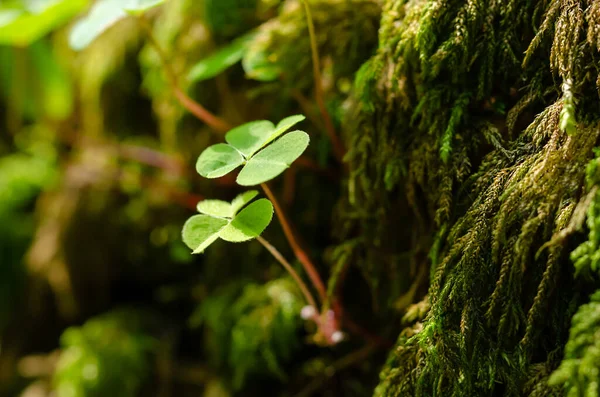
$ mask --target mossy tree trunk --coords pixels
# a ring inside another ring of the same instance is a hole
[[[585,327],[575,321],[568,346],[571,318],[598,284],[595,275],[596,242],[593,206],[597,176],[593,160],[599,134],[600,2],[588,0],[509,1],[481,0],[457,1],[389,0],[384,3],[377,53],[358,72],[352,111],[345,120],[351,167],[346,212],[362,210],[366,216],[357,220],[365,261],[385,274],[377,257],[393,233],[393,246],[408,253],[405,275],[412,266],[430,267],[428,293],[422,302],[408,309],[405,326],[381,374],[375,396],[536,396],[561,395],[564,385],[571,395],[597,395],[598,357],[584,348],[597,344],[597,323],[590,319]],[[586,211],[591,230],[586,245],[569,255],[585,238]],[[595,305],[581,308],[593,313]],[[556,375],[551,375],[567,355]],[[577,275],[573,260],[579,260]]]

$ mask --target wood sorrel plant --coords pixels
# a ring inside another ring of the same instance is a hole
[[[271,222],[274,210],[280,220],[285,234],[300,262],[309,276],[324,305],[327,300],[323,282],[308,256],[300,246],[285,215],[273,194],[265,183],[281,174],[305,151],[309,143],[309,137],[306,132],[298,130],[286,133],[292,127],[306,118],[301,115],[296,115],[285,118],[276,125],[268,121],[262,120],[244,124],[229,131],[225,136],[226,143],[220,143],[209,147],[202,152],[197,161],[196,170],[202,176],[208,178],[219,178],[242,166],[235,182],[242,186],[253,186],[260,185],[269,199],[264,198],[251,202],[259,194],[255,189],[238,195],[231,203],[219,200],[204,200],[199,203],[197,208],[200,214],[192,216],[183,227],[183,241],[196,253],[201,253],[214,242],[219,239],[231,242],[240,242],[257,239],[290,274],[301,290],[308,304],[302,311],[302,318],[314,321],[318,329],[314,339],[318,343],[330,345],[340,342],[343,338],[334,310],[325,309],[319,312],[317,302],[303,280],[278,250],[260,235]]]
[[[174,96],[184,108],[217,131],[228,131],[225,137],[227,143],[216,144],[206,149],[199,157],[196,167],[199,174],[208,178],[217,178],[225,175],[243,165],[236,182],[242,186],[260,185],[268,198],[250,202],[258,195],[258,191],[248,191],[238,196],[230,203],[218,200],[204,200],[198,206],[199,214],[192,217],[185,224],[183,230],[183,241],[196,253],[201,253],[217,239],[233,242],[240,242],[257,239],[291,275],[306,298],[309,305],[302,310],[302,318],[314,320],[318,328],[315,341],[330,345],[338,342],[344,337],[339,328],[341,309],[336,301],[330,302],[325,286],[313,263],[299,242],[286,216],[274,195],[265,183],[285,171],[308,147],[309,136],[304,131],[293,131],[284,135],[290,128],[304,119],[302,115],[289,116],[276,125],[268,121],[254,121],[232,129],[228,123],[210,112],[187,95],[179,85],[179,80],[169,61],[169,57],[154,37],[151,26],[143,13],[161,4],[165,0],[103,0],[95,3],[88,14],[75,25],[70,34],[69,41],[72,48],[78,50],[84,49],[115,22],[128,16],[136,16],[147,34],[149,42],[159,57]],[[301,278],[276,248],[260,236],[272,219],[273,211],[277,214],[284,232],[298,260],[302,265],[318,294],[322,310],[318,311],[318,304]],[[245,51],[245,38],[232,47],[200,62],[188,76],[190,82],[212,77],[238,61]],[[318,52],[308,4],[304,3],[310,27],[311,46],[315,71],[316,97],[338,157],[343,157],[344,150],[337,137],[330,118],[325,109],[322,94]]]

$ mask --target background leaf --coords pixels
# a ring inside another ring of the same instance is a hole
[[[69,43],[72,48],[76,50],[81,50],[85,48],[99,36],[117,22],[125,17],[129,15],[138,15],[149,9],[164,3],[164,0],[98,0],[94,5],[88,14],[83,18],[77,22],[71,31],[69,38]]]
[[[40,40],[29,47],[32,66],[37,75],[37,81],[43,84],[43,101],[42,103],[43,113],[56,120],[61,120],[67,118],[71,113],[73,109],[73,89],[69,74],[61,65],[58,58],[58,54],[52,53],[52,49],[46,40]]]
[[[0,29],[3,28],[19,18],[19,16],[23,15],[25,11],[19,8],[15,8],[3,7],[0,11]]]
[[[145,381],[152,376],[152,357],[159,345],[157,340],[150,333],[154,321],[151,314],[125,308],[97,316],[87,321],[83,325],[66,329],[61,336],[60,341],[62,347],[57,367],[52,379],[56,397],[83,397],[112,395],[118,390],[118,397],[133,397],[139,395]]]
[[[123,7],[123,0],[101,0],[96,2],[87,15],[76,23],[72,29],[69,36],[69,43],[72,48],[76,50],[82,50],[105,31],[121,19],[127,16],[127,14]]]
[[[142,13],[150,9],[163,4],[166,0],[129,0],[128,2],[124,1],[125,4],[123,8],[128,12],[132,14],[137,15]]]
[[[261,151],[249,160],[237,177],[237,183],[243,186],[250,186],[260,184],[276,177],[288,168],[306,149],[309,143],[309,135],[302,131],[294,131],[287,134],[272,144]]]
[[[59,1],[53,0],[35,1],[35,7],[31,6],[27,8],[8,7],[4,9],[0,8],[0,44],[5,44],[19,46],[26,46],[36,41],[67,22],[75,15],[88,5],[88,0],[65,0]]]
[[[239,38],[200,61],[192,67],[187,76],[187,80],[190,82],[196,82],[209,79],[218,75],[231,66],[239,62],[246,52],[249,43],[254,37],[256,33],[252,32]]]
[[[282,69],[276,64],[268,59],[264,52],[247,52],[242,59],[242,65],[246,74],[249,78],[263,82],[271,82],[277,80],[282,73]]]
[[[255,238],[260,235],[272,220],[273,212],[273,206],[269,200],[263,198],[249,205],[240,212],[226,227],[222,229],[219,235],[222,239],[231,242],[243,242]]]
[[[10,101],[14,117],[27,121],[39,118],[48,118],[52,120],[62,120],[72,115],[74,96],[71,76],[64,68],[59,59],[59,55],[52,47],[49,39],[40,39],[28,47],[24,48],[17,48],[5,46],[0,47],[0,95],[4,101]]]
[[[208,178],[217,178],[225,175],[244,163],[244,159],[240,153],[234,148],[226,144],[221,143],[209,147],[202,152],[198,159],[196,166],[197,172],[202,176]]]
[[[213,217],[206,215],[194,215],[184,225],[182,235],[184,243],[195,253],[201,253],[211,244],[218,239],[219,233],[228,223],[228,221],[223,219]]]

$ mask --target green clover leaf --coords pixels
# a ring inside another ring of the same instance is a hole
[[[225,136],[226,144],[222,143],[208,147],[199,157],[196,166],[199,174],[208,178],[216,178],[225,175],[240,166],[244,165],[238,177],[237,181],[240,185],[249,186],[260,184],[276,177],[291,165],[307,148],[309,141],[309,136],[305,132],[297,130],[281,136],[294,125],[305,119],[304,115],[295,115],[286,118],[279,122],[276,126],[269,121],[264,120],[247,123],[231,130]]]
[[[237,179],[237,183],[243,186],[248,186],[257,185],[272,179],[279,175],[289,167],[306,149],[309,143],[309,137],[304,131],[294,131],[285,135],[250,159],[238,175]]]
[[[217,178],[225,175],[244,163],[244,159],[240,153],[234,147],[221,143],[209,147],[200,155],[196,164],[196,171],[202,176],[208,178]]]
[[[220,231],[219,237],[226,241],[233,242],[242,242],[250,240],[259,236],[271,222],[273,215],[273,204],[267,199],[263,198],[252,203],[245,208],[236,216],[232,220],[227,226]]]
[[[224,219],[212,217],[208,215],[194,215],[184,225],[182,235],[184,243],[189,247],[194,250],[193,253],[201,253],[219,237],[219,232],[230,222]]]
[[[200,213],[221,218],[233,218],[241,208],[251,201],[255,197],[258,195],[258,191],[252,190],[243,193],[237,196],[231,203],[220,200],[203,200],[198,203],[197,208]]]
[[[195,253],[201,253],[214,242],[220,238],[230,242],[244,242],[258,237],[271,222],[273,215],[273,204],[267,199],[260,199],[244,207],[248,203],[257,195],[258,191],[248,191],[239,195],[230,203],[219,200],[204,200],[198,203],[198,210],[201,214],[192,216],[184,225],[182,234],[184,243]]]

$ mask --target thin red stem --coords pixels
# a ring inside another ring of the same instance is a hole
[[[142,15],[139,19],[142,26],[145,30],[150,43],[158,55],[169,83],[171,89],[175,97],[181,105],[196,117],[214,129],[221,132],[226,132],[232,128],[230,124],[209,111],[182,91],[178,83],[178,79],[170,63],[166,54],[154,36],[151,26]]]
[[[328,111],[327,111],[324,99],[324,92],[322,84],[322,78],[320,68],[320,60],[317,43],[314,25],[309,5],[307,0],[302,0],[305,10],[309,33],[311,48],[313,68],[315,92],[315,98],[325,125],[327,133],[331,141],[335,155],[338,161],[342,162],[346,152],[343,144],[338,136],[332,119]]]
[[[288,272],[292,277],[295,281],[301,290],[306,299],[308,304],[316,309],[317,311],[318,307],[315,300],[309,290],[307,286],[298,274],[289,263],[278,250],[265,239],[258,235],[257,239]]]
[[[285,235],[296,257],[300,261],[316,289],[322,302],[326,302],[327,295],[325,286],[313,263],[308,255],[299,243],[297,238],[294,233],[291,225],[286,215],[274,194],[265,182],[261,186],[266,195],[273,204],[277,216],[279,220]]]
[[[175,96],[182,106],[188,110],[191,114],[216,130],[223,133],[230,130],[234,127],[222,119],[214,115],[209,111],[182,91],[178,86],[172,86],[173,91]]]

